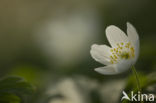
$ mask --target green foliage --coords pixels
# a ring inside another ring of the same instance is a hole
[[[41,68],[40,68],[36,66],[30,65],[26,64],[28,65],[24,64],[18,64],[20,65],[15,65],[17,66],[13,67],[9,74],[10,75],[14,75],[22,77],[28,81],[30,83],[36,86],[39,86],[42,82],[42,77],[45,71],[42,71]]]
[[[155,79],[153,75],[144,76],[146,75],[142,74],[139,74],[140,84],[141,84],[141,88],[143,91],[144,93],[144,91],[147,87],[151,85],[156,84],[156,77]],[[137,93],[138,89],[137,88],[136,80],[134,76],[135,75],[131,75],[128,79],[127,83],[126,84],[125,90],[128,94],[129,98],[130,96],[130,92],[133,91],[135,92],[133,93]],[[122,103],[131,103],[131,102],[127,100],[123,100]],[[136,103],[138,102],[133,102]]]
[[[4,93],[0,95],[0,102],[5,103],[20,103],[21,101],[21,99],[17,96],[14,94],[8,93]]]
[[[34,93],[34,87],[30,84],[25,81],[25,80],[20,77],[17,77],[13,76],[15,77],[10,77],[4,78],[0,80],[0,103],[19,103],[21,102],[23,98],[21,97],[26,96],[30,95]]]

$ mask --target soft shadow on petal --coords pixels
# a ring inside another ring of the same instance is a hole
[[[109,75],[118,74],[117,70],[116,72],[116,65],[107,65],[109,66],[100,67],[95,69],[96,72],[106,75]]]
[[[134,65],[137,60],[139,55],[140,44],[139,39],[139,38],[138,34],[134,26],[128,22],[127,23],[127,31],[128,37],[130,41],[133,45],[135,50],[135,57],[133,63]]]
[[[134,43],[139,40],[139,37],[137,32],[133,25],[128,22],[127,23],[127,32],[129,40],[133,43]]]
[[[131,59],[127,60],[122,60],[118,63],[116,65],[116,69],[118,73],[121,73],[126,71],[132,66],[133,62],[133,60]]]
[[[92,45],[90,53],[93,58],[97,61],[105,65],[111,64],[110,63],[110,57],[109,59],[110,55],[110,50],[111,48],[105,45],[99,45],[95,44],[93,45]]]
[[[117,43],[126,42],[130,41],[129,40],[127,36],[122,30],[117,27],[113,25],[109,26],[106,28],[106,35],[108,40],[112,47],[116,47],[117,45]]]
[[[135,56],[133,64],[135,64],[135,63],[137,60],[139,56],[140,46],[139,40],[137,40],[134,45],[135,52]]]

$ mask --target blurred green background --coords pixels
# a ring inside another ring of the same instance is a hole
[[[0,77],[8,76],[10,75],[21,76],[36,87],[36,93],[25,103],[99,103],[115,103],[120,102],[121,91],[125,88],[127,79],[131,74],[130,70],[122,74],[111,76],[106,76],[99,74],[94,71],[94,68],[101,66],[101,65],[93,60],[90,55],[90,48],[93,43],[101,44],[108,44],[105,34],[105,28],[110,25],[115,25],[117,26],[126,32],[126,22],[128,21],[134,25],[139,33],[140,41],[140,56],[136,64],[137,71],[144,75],[149,75],[156,73],[156,46],[155,48],[156,40],[156,0],[1,0],[0,3]]]

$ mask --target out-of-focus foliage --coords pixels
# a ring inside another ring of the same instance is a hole
[[[42,84],[40,84],[42,80],[42,76],[44,73],[44,71],[42,70],[40,70],[40,68],[30,65],[25,65],[23,64],[21,65],[22,64],[18,65],[12,68],[12,71],[10,71],[9,75],[14,75],[22,77],[28,81],[28,82],[37,86],[38,84],[38,86],[40,85]]]
[[[20,103],[25,100],[27,96],[32,95],[33,95],[33,94],[35,90],[33,86],[24,80],[20,77],[17,77],[13,76],[11,77],[7,77],[0,80],[0,103]]]
[[[150,86],[154,86],[156,83],[156,78],[154,77],[153,77],[155,73],[150,75],[145,76],[147,75],[145,75],[140,73],[139,75],[141,90],[142,88],[142,93],[152,94],[156,95],[154,91],[152,92],[151,92],[146,89]],[[130,98],[131,96],[131,91],[133,91],[135,93],[139,92],[138,91],[137,87],[136,89],[137,83],[136,85],[136,80],[135,76],[132,75],[131,77],[130,75],[128,79],[124,90],[126,91],[126,94],[127,92]],[[132,103],[130,101],[124,100],[123,99],[122,103]],[[135,102],[138,103],[140,102]],[[145,101],[144,103],[146,103]]]

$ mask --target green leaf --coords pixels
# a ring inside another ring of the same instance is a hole
[[[21,99],[17,96],[13,94],[5,93],[4,93],[0,95],[0,103],[20,103],[21,101]]]
[[[23,94],[28,95],[33,93],[34,91],[34,87],[30,84],[25,81],[25,80],[20,77],[9,77],[5,78],[1,80],[0,81],[0,93],[3,92],[12,93]]]
[[[20,77],[13,76],[11,77],[4,78],[0,80],[0,103],[20,103],[20,101],[24,101],[25,97],[33,94],[35,89],[34,88],[32,85],[27,82],[22,78]]]

